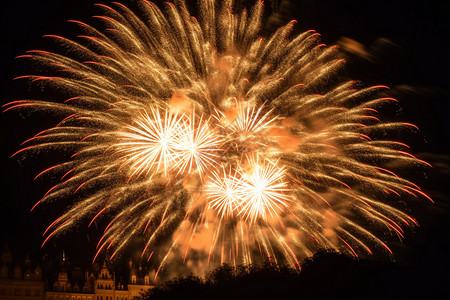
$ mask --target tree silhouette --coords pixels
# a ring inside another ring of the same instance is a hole
[[[410,266],[404,266],[391,262],[383,262],[371,260],[357,259],[331,251],[321,251],[304,262],[300,272],[287,267],[278,267],[268,264],[260,266],[256,265],[235,267],[228,265],[223,265],[209,273],[204,279],[192,275],[187,277],[179,277],[167,282],[158,284],[155,288],[142,294],[143,300],[176,299],[279,299],[432,299],[447,299],[443,295],[450,295],[447,287],[432,285],[431,281],[417,280],[424,275],[419,273],[421,269]]]

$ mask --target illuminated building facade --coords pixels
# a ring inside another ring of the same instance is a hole
[[[23,264],[17,264],[13,265],[12,256],[7,247],[5,247],[1,254],[0,279],[0,300],[17,300],[21,299],[36,300],[44,299],[45,287],[45,283],[42,276],[42,271],[40,265],[32,265],[29,257],[27,256]]]
[[[94,276],[94,272],[85,272],[83,275],[79,268],[71,268],[69,273],[66,264],[66,258],[64,254],[59,269],[58,276],[52,281],[51,274],[45,274],[37,263],[34,266],[28,256],[23,264],[18,264],[13,267],[11,254],[7,248],[2,251],[0,271],[0,300],[130,300],[139,299],[141,291],[151,288],[150,277],[147,271],[140,269],[136,271],[130,260],[130,275],[127,283],[116,281],[115,273],[110,271],[105,261],[99,271]]]

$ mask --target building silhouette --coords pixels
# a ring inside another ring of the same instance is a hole
[[[100,268],[94,264],[91,270],[85,270],[84,272],[79,268],[70,266],[64,252],[59,264],[53,272],[51,263],[44,261],[39,263],[33,262],[27,255],[23,262],[14,263],[13,258],[7,246],[5,246],[2,251],[1,255],[0,278],[0,300],[130,300],[139,299],[140,293],[153,287],[150,280],[150,273],[148,269],[140,267],[136,268],[130,259],[128,268],[129,274],[128,280],[124,282],[122,274],[116,278],[116,274],[105,260]]]

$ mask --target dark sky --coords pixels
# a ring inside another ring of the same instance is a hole
[[[420,211],[413,213],[422,225],[415,234],[407,238],[406,244],[409,249],[405,251],[410,258],[408,263],[427,264],[426,259],[432,259],[431,264],[449,265],[450,244],[447,239],[450,227],[447,200],[449,170],[444,163],[448,161],[450,134],[448,111],[450,98],[448,85],[450,65],[448,50],[450,45],[449,9],[443,1],[402,0],[398,1],[316,0],[276,1],[283,4],[276,9],[282,16],[281,20],[272,18],[274,24],[296,18],[299,22],[296,26],[298,32],[309,29],[314,29],[321,33],[323,41],[328,44],[333,44],[346,37],[361,43],[373,59],[355,54],[349,54],[348,74],[355,79],[360,79],[366,84],[384,84],[390,86],[403,108],[400,117],[419,126],[421,130],[413,140],[414,151],[435,165],[434,170],[425,172],[427,177],[420,176],[416,179],[435,199],[438,204],[419,206]],[[29,214],[30,209],[50,186],[47,182],[33,181],[34,177],[45,164],[45,158],[37,157],[10,159],[10,155],[19,149],[20,142],[54,123],[43,114],[29,115],[15,112],[1,113],[1,164],[0,243],[6,240],[11,248],[22,255],[26,252],[38,255],[44,229],[61,211],[62,207],[48,207]],[[90,21],[90,16],[98,12],[91,1],[69,0],[3,0],[0,11],[1,48],[0,67],[0,100],[2,104],[34,94],[23,81],[12,81],[14,77],[27,74],[31,70],[26,64],[13,58],[31,49],[48,49],[54,42],[40,37],[45,34],[59,34],[73,38],[73,26],[64,21],[71,19]],[[77,233],[75,228],[73,234],[51,243],[44,248],[44,252],[58,253],[63,248],[70,248],[72,252],[86,253],[90,256],[97,234]],[[266,0],[266,6],[270,12],[272,1]],[[424,271],[433,272],[438,269],[424,267]]]

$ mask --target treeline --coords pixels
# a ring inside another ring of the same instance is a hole
[[[159,284],[153,289],[148,291],[142,295],[144,300],[177,299],[321,299],[446,299],[445,295],[450,295],[448,287],[433,286],[432,279],[425,274],[418,274],[419,269],[409,266],[400,266],[393,262],[384,262],[354,259],[345,255],[332,252],[320,252],[303,263],[300,272],[290,268],[284,267],[279,268],[269,265],[240,267],[236,269],[229,265],[223,265],[207,275],[205,279],[193,275],[185,277],[179,277],[167,282]]]

